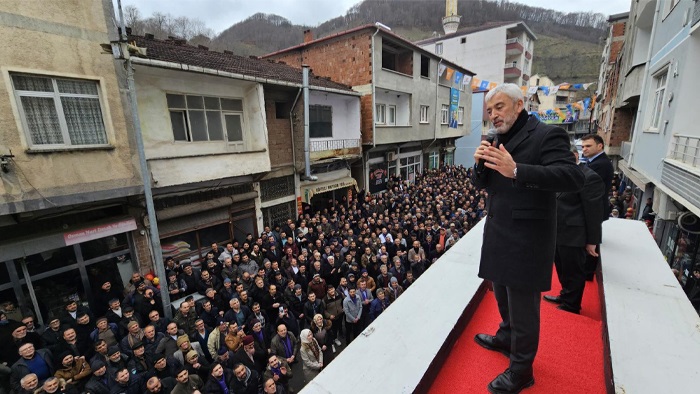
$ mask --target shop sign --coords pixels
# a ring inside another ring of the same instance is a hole
[[[136,220],[132,218],[117,222],[101,225],[65,233],[64,234],[64,239],[66,246],[72,245],[97,239],[130,231],[137,230]]]
[[[354,186],[356,181],[349,179],[343,180],[326,184],[321,185],[311,188],[313,195],[323,193],[334,190],[340,189],[346,187]]]
[[[388,172],[386,168],[384,168],[386,164],[380,163],[381,164],[369,165],[369,193],[374,194],[386,190],[387,186],[388,178]]]

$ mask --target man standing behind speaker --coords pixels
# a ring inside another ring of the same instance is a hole
[[[536,117],[530,116],[524,110],[524,98],[520,88],[514,84],[501,84],[485,95],[487,114],[498,134],[493,144],[483,140],[474,155],[477,164],[485,160],[485,169],[474,171],[474,182],[477,187],[485,187],[488,193],[487,204],[487,217],[485,222],[479,276],[493,282],[493,288],[502,320],[496,335],[478,334],[474,341],[487,349],[500,352],[510,357],[510,366],[487,386],[490,393],[517,393],[534,384],[533,365],[539,342],[540,320],[540,293],[551,289],[552,263],[554,259],[556,228],[556,192],[578,191],[583,186],[584,176],[570,152],[569,137],[563,129],[541,123]]]
[[[582,144],[582,152],[586,159],[586,165],[595,172],[602,178],[605,188],[605,192],[601,199],[601,204],[603,208],[602,219],[604,221],[610,217],[611,211],[611,207],[608,201],[614,173],[612,162],[604,151],[604,141],[601,136],[594,134],[589,134],[581,138]],[[590,254],[586,256],[585,270],[586,280],[592,280],[599,260],[598,252],[600,253],[599,246],[596,246],[596,256]]]
[[[558,277],[563,289],[558,296],[544,295],[543,300],[559,304],[558,309],[579,314],[585,286],[585,272],[584,268],[587,255],[597,257],[596,247],[601,241],[603,207],[600,202],[605,190],[603,181],[597,173],[590,168],[582,167],[585,178],[584,188],[577,192],[558,193],[557,201],[557,232],[555,262]],[[578,153],[575,149],[573,155],[578,161]]]

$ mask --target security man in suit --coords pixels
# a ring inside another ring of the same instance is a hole
[[[600,200],[606,190],[602,178],[594,171],[587,167],[581,167],[585,177],[584,187],[578,192],[559,193],[557,199],[557,227],[556,250],[554,262],[559,280],[562,286],[559,296],[544,295],[543,300],[559,304],[558,309],[578,314],[581,308],[581,303],[585,286],[585,268],[586,254],[597,257],[596,246],[601,242],[602,224],[602,208]],[[578,162],[578,153],[575,149],[573,154]]]
[[[502,320],[496,335],[478,334],[474,339],[480,346],[509,355],[510,366],[487,386],[490,393],[517,393],[534,384],[532,367],[539,343],[540,313],[540,295],[551,288],[552,267],[555,251],[556,223],[556,192],[575,192],[583,186],[584,176],[571,154],[569,137],[562,128],[544,124],[524,110],[524,97],[519,86],[507,83],[497,86],[486,95],[486,105],[490,120],[498,133],[495,142],[482,141],[474,155],[477,165],[474,172],[474,181],[477,187],[485,187],[488,194],[479,276],[493,282],[493,288]]]
[[[609,203],[609,197],[614,173],[614,169],[611,161],[604,151],[604,141],[601,136],[594,134],[588,134],[581,138],[582,144],[582,153],[587,159],[585,165],[597,173],[602,178],[605,188],[604,194],[601,198],[601,204],[603,208],[602,217],[603,221],[607,220],[610,216],[612,208]],[[585,273],[587,280],[592,280],[599,260],[599,256],[589,255],[586,256]],[[596,254],[600,253],[599,245],[596,249]]]

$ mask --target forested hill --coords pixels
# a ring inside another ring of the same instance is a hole
[[[590,13],[566,13],[505,1],[470,0],[458,2],[458,12],[462,16],[460,28],[481,25],[488,22],[521,20],[526,22],[539,38],[534,49],[533,73],[545,74],[557,82],[590,82],[597,79],[606,25],[606,15]],[[441,18],[444,14],[445,2],[441,0],[366,0],[352,7],[345,15],[334,18],[312,28],[315,38],[369,23],[380,22],[390,27],[398,34],[413,41],[442,34]],[[281,16],[270,14],[256,14],[243,21],[235,24],[209,40],[199,35],[195,37],[198,44],[208,45],[213,49],[229,49],[240,55],[260,55],[302,43],[304,31],[308,26],[295,25]],[[144,33],[137,27],[148,28],[147,24],[132,23],[136,34]],[[151,30],[156,36],[169,35]]]

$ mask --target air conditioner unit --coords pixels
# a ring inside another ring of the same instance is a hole
[[[396,161],[397,157],[396,152],[392,151],[386,153],[386,161],[389,162]]]

